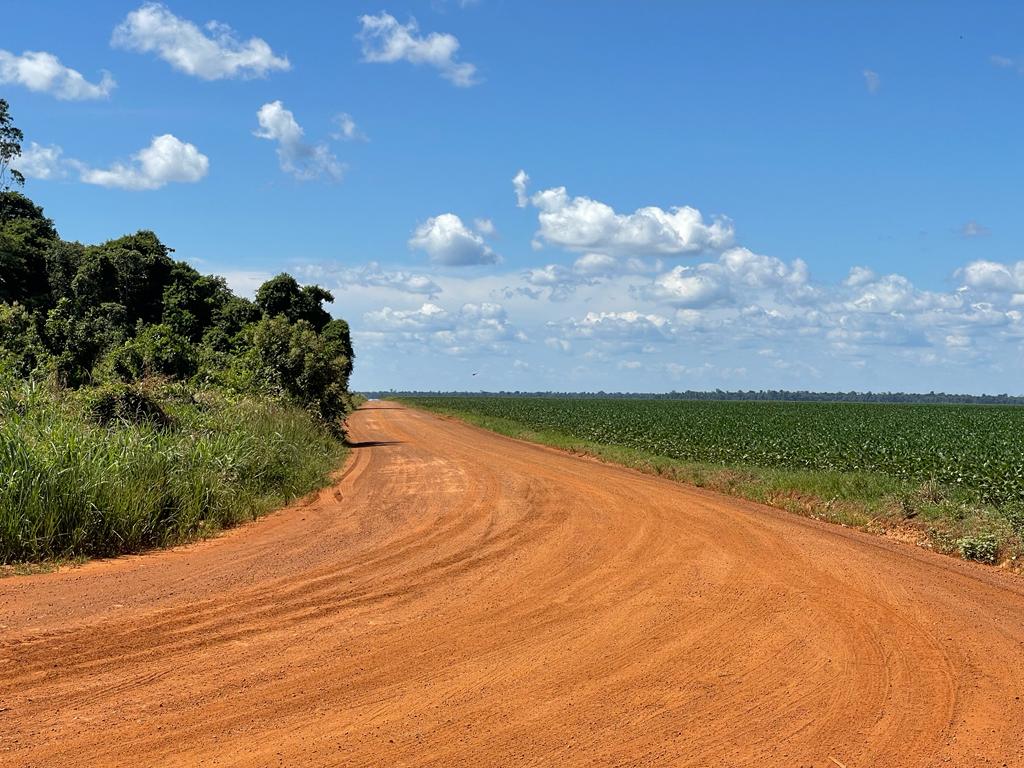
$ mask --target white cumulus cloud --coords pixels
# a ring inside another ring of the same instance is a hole
[[[102,99],[109,97],[116,84],[109,72],[102,71],[100,83],[91,83],[79,72],[62,64],[56,56],[50,53],[41,51],[26,51],[19,56],[0,48],[0,84],[11,84],[20,85],[33,91],[49,93],[61,100],[79,100]]]
[[[171,182],[195,183],[207,174],[210,160],[193,145],[182,141],[169,133],[154,138],[149,146],[136,153],[128,163],[116,163],[108,169],[91,169],[79,163],[82,181],[89,184],[133,190],[151,190],[160,188]]]
[[[525,342],[527,337],[510,323],[505,306],[491,302],[467,302],[455,311],[449,311],[433,302],[427,302],[414,309],[396,309],[388,306],[365,313],[363,317],[364,324],[372,330],[362,334],[363,340],[369,344],[389,349],[404,348],[418,352],[431,347],[445,354],[466,357],[486,353],[504,353],[509,342]]]
[[[628,214],[620,214],[607,204],[585,197],[570,197],[563,186],[540,191],[527,199],[538,211],[539,226],[538,237],[547,243],[570,249],[622,255],[676,255],[728,247],[735,236],[731,223],[722,217],[707,223],[698,209],[687,206],[673,207],[667,210],[654,206],[647,206]],[[525,201],[527,176],[522,170],[513,181],[518,203]]]
[[[260,128],[253,133],[257,137],[277,142],[277,153],[281,169],[299,180],[305,181],[323,178],[333,181],[340,181],[344,174],[345,167],[331,151],[326,143],[309,143],[304,140],[304,130],[298,123],[290,110],[286,109],[281,100],[263,104],[256,114]]]
[[[207,80],[243,77],[265,77],[270,71],[291,69],[287,57],[275,55],[269,44],[258,36],[240,41],[229,26],[213,20],[205,24],[205,31],[192,21],[178,17],[160,3],[147,3],[130,13],[114,30],[111,44],[119,48],[144,53],[154,53],[179,71]]]
[[[642,292],[649,298],[682,308],[703,308],[721,302],[740,303],[768,292],[785,297],[787,301],[806,301],[814,298],[814,288],[810,285],[807,265],[800,259],[788,264],[776,258],[755,253],[746,248],[736,247],[723,252],[717,262],[708,262],[692,266],[677,266],[668,272],[660,275]]]
[[[650,297],[674,306],[693,308],[705,307],[728,296],[728,285],[718,270],[707,268],[715,265],[699,265],[695,267],[676,266],[670,271],[658,277],[647,291]]]
[[[23,148],[19,157],[12,162],[13,167],[21,172],[25,177],[42,180],[50,180],[66,177],[68,162],[62,158],[63,150],[58,145],[42,146],[35,142],[31,142],[28,148]]]
[[[1013,293],[1024,292],[1024,261],[1019,261],[1013,264],[1006,264],[984,260],[978,260],[967,265],[959,273],[967,287],[985,292],[1004,293]]]
[[[430,218],[418,227],[409,241],[409,247],[425,251],[434,263],[449,266],[462,266],[497,263],[501,258],[487,245],[482,235],[466,227],[459,216],[452,213],[445,213]]]
[[[421,35],[416,20],[412,19],[404,25],[388,13],[383,12],[377,15],[364,15],[359,18],[362,28],[358,35],[362,45],[363,61],[374,63],[392,63],[404,60],[417,65],[425,64],[434,67],[444,77],[459,87],[467,87],[477,84],[475,64],[456,60],[460,43],[454,35],[434,32],[427,35]]]
[[[571,319],[563,325],[569,335],[579,338],[630,341],[664,341],[669,339],[673,333],[671,324],[667,317],[656,314],[631,310],[619,312],[589,312],[580,320]]]

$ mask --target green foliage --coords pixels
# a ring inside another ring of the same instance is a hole
[[[233,294],[222,278],[201,275],[147,230],[93,246],[61,241],[43,211],[24,195],[0,190],[0,562],[72,555],[113,554],[181,540],[243,519],[321,484],[341,453],[342,420],[351,406],[347,389],[353,356],[347,323],[332,319],[321,304],[333,297],[318,286],[301,286],[289,275],[280,275],[261,287],[256,304]],[[5,103],[0,101],[0,143],[16,134],[4,132]],[[0,144],[0,162],[5,160],[10,144]],[[217,405],[199,406],[199,395]]]
[[[317,334],[313,327],[303,319],[291,324],[283,315],[265,317],[251,328],[251,346],[246,362],[254,377],[263,386],[283,392],[291,400],[305,407],[334,428],[340,428],[340,421],[346,412],[348,379],[351,363],[345,353],[346,343],[335,334]]]
[[[94,306],[103,303],[117,303],[123,306],[129,323],[134,324],[140,321],[147,324],[161,322],[163,293],[170,282],[171,274],[175,264],[168,255],[169,251],[152,232],[141,231],[135,234],[109,241],[101,245],[86,247],[72,283],[72,290],[78,305],[82,307]]]
[[[1012,496],[996,504],[986,500],[989,487],[1006,488],[998,474],[1000,465],[1019,466],[1024,457],[1019,441],[1024,440],[1024,410],[1018,407],[865,405],[816,403],[614,400],[556,398],[415,396],[400,398],[412,405],[455,416],[496,432],[623,464],[694,485],[780,507],[798,514],[874,531],[898,530],[902,539],[909,531],[923,547],[984,562],[1017,562],[1024,553],[1024,505]],[[905,467],[944,467],[928,458],[932,453],[960,466],[952,477],[981,477],[980,484],[946,484],[909,473]],[[903,439],[905,447],[918,449],[924,458],[916,462],[887,450],[888,463],[876,462],[867,470],[871,447],[894,439]],[[983,472],[990,467],[996,477],[985,479]]]
[[[903,481],[932,482],[987,504],[1009,507],[1024,503],[1024,409],[1014,406],[931,405],[884,405],[845,403],[724,402],[507,398],[459,398],[412,399],[470,413],[505,417],[539,430],[549,429],[593,442],[622,445],[671,458],[732,466],[782,467],[800,470],[879,473]]]
[[[91,381],[93,367],[105,350],[124,343],[129,337],[131,330],[123,304],[108,302],[87,308],[81,313],[70,299],[62,298],[46,316],[44,330],[48,348],[52,354],[51,366],[59,384],[74,387],[83,386]]]
[[[317,331],[322,330],[332,318],[322,307],[323,302],[333,302],[333,294],[318,286],[300,286],[294,278],[287,274],[282,273],[263,284],[256,293],[256,305],[264,316],[274,317],[280,315],[284,316],[291,322],[306,321]]]
[[[9,112],[9,103],[5,100],[0,98],[0,192],[7,191],[12,183],[18,186],[24,186],[25,178],[21,172],[11,166],[11,162],[21,155],[21,143],[24,137],[22,131],[15,126]]]
[[[109,383],[87,390],[83,397],[88,415],[98,423],[107,427],[119,422],[127,424],[147,424],[160,428],[168,428],[171,424],[171,420],[164,410],[156,401],[138,387],[121,383]]]
[[[196,364],[193,348],[185,337],[177,334],[168,324],[147,325],[131,344],[139,351],[143,364],[144,375],[161,375],[176,378],[186,378],[195,372]]]
[[[17,192],[1,192],[0,197],[0,303],[4,325],[0,332],[0,363],[21,376],[50,374],[58,385],[76,388],[107,381],[131,382],[153,376],[228,386],[237,393],[276,396],[302,406],[336,430],[349,405],[347,388],[354,358],[348,324],[332,318],[322,306],[334,297],[319,286],[302,286],[288,274],[277,275],[260,287],[255,303],[234,295],[222,278],[202,275],[185,262],[172,260],[170,249],[148,230],[90,246],[60,241],[52,223],[32,201]]]
[[[38,333],[35,319],[22,305],[0,303],[0,368],[8,370],[21,377],[27,377],[37,369],[46,356],[46,352]]]
[[[997,538],[991,534],[980,534],[962,538],[957,543],[957,547],[960,554],[964,559],[973,560],[986,563],[996,563],[999,550]]]
[[[98,423],[87,403],[9,379],[0,385],[0,540],[0,563],[80,556],[105,556],[173,544],[245,521],[323,485],[345,451],[341,443],[329,435],[317,419],[297,407],[247,399],[231,402],[212,394],[201,404],[164,399],[171,425],[157,428],[150,419],[111,417],[105,425]],[[130,402],[114,390],[104,390],[88,399],[130,408]]]
[[[0,301],[18,302],[31,308],[38,306],[49,294],[45,255],[48,248],[56,241],[57,235],[52,222],[44,216],[43,211],[25,196],[13,191],[0,191]]]

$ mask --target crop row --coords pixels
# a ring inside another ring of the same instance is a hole
[[[999,505],[1024,503],[1024,408],[1009,406],[864,404],[848,403],[726,402],[517,398],[513,397],[448,398],[418,398],[424,406],[514,421],[531,429],[555,431],[582,440],[622,446],[677,459],[704,463],[834,471],[874,471],[905,480],[930,481],[961,488],[985,502]]]

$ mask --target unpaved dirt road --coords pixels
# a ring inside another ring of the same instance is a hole
[[[1019,580],[991,570],[520,442],[394,405],[372,403],[351,418],[356,449],[342,481],[318,498],[196,546],[0,582],[0,765],[6,766],[759,766],[1024,766],[1024,591]]]

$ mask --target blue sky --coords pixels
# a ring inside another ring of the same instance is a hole
[[[202,270],[224,275],[242,293],[283,269],[335,291],[334,312],[350,321],[356,336],[356,388],[655,390],[698,388],[889,389],[1024,393],[1024,224],[1020,218],[1024,98],[1024,7],[1015,3],[755,3],[597,2],[229,3],[47,2],[9,8],[0,40],[0,91],[25,135],[26,192],[47,209],[65,238],[94,242],[146,227]],[[529,178],[517,191],[512,180],[522,169]]]

